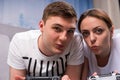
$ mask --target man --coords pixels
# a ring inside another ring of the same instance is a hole
[[[73,7],[69,4],[65,2],[61,2],[57,1],[59,2],[54,2],[48,5],[44,10],[42,19],[39,24],[40,28],[40,32],[39,30],[33,30],[16,34],[13,38],[10,44],[8,59],[8,63],[10,66],[10,80],[24,80],[26,76],[32,76],[37,77],[35,76],[43,77],[58,76],[62,76],[62,80],[80,80],[81,65],[83,62],[83,48],[82,39],[80,35],[78,34],[74,34],[76,27],[77,18],[76,13]]]

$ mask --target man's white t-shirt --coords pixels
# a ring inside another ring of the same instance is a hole
[[[38,30],[31,30],[29,31],[23,32],[15,34],[10,44],[9,52],[8,57],[7,63],[12,67],[16,69],[26,69],[27,73],[27,75],[32,76],[59,76],[64,74],[65,70],[67,65],[78,65],[83,63],[84,59],[83,55],[84,51],[83,50],[83,46],[82,39],[80,34],[75,34],[69,45],[66,50],[65,50],[63,54],[57,55],[56,55],[49,57],[46,56],[41,53],[38,47],[38,38],[41,34],[42,33]]]

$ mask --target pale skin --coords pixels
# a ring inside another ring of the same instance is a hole
[[[111,42],[112,38],[111,40],[113,33],[113,27],[112,27],[109,29],[106,24],[106,23],[99,19],[92,17],[87,17],[82,21],[81,26],[81,31],[84,37],[84,39],[87,44],[91,50],[95,53],[98,63],[98,65],[102,67],[103,66],[107,63],[106,60],[107,57],[107,60],[110,52],[111,45]],[[102,59],[103,61],[103,62],[101,61]],[[100,63],[99,61],[100,59]],[[104,58],[106,59],[103,59]]]
[[[42,51],[44,55],[48,56],[52,56],[56,54],[61,54],[63,53],[65,49],[68,45],[72,38],[74,34],[76,25],[76,20],[74,18],[70,19],[60,18],[62,17],[56,16],[52,16],[47,19],[46,23],[43,22],[45,21],[40,21],[39,26],[40,26],[40,30],[42,33],[43,34],[39,37],[38,42],[38,48]],[[65,75],[63,76],[61,80],[80,80],[81,65],[68,65],[66,69]],[[25,80],[26,70],[21,70],[15,69],[11,67],[10,68],[10,80]]]
[[[98,66],[102,67],[106,65],[108,62],[110,52],[112,40],[113,32],[113,28],[114,30],[113,26],[110,28],[108,28],[107,24],[103,21],[99,19],[94,17],[89,16],[85,18],[84,18],[80,26],[81,32],[85,41],[90,49],[93,51],[96,56],[97,61],[98,65]],[[85,68],[88,69],[88,67]]]

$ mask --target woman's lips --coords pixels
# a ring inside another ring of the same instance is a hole
[[[96,46],[92,46],[91,49],[94,50],[98,50],[98,47]]]

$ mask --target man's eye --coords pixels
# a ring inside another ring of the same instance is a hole
[[[60,32],[62,30],[58,27],[54,27],[54,28],[56,32]]]
[[[68,33],[70,34],[72,34],[76,31],[74,30],[69,30]]]
[[[90,33],[88,32],[82,32],[83,37],[88,37]]]

